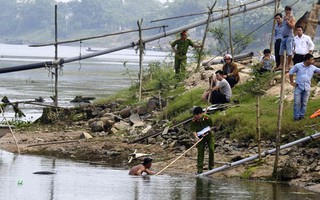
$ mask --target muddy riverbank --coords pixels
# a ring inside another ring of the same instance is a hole
[[[75,160],[81,160],[113,167],[118,167],[128,169],[132,166],[140,163],[142,158],[134,160],[128,164],[130,154],[137,150],[138,153],[150,154],[154,160],[152,169],[159,172],[187,149],[167,146],[165,147],[160,144],[129,144],[127,137],[112,135],[95,137],[91,139],[86,139],[82,137],[84,132],[88,132],[88,128],[72,127],[61,131],[54,131],[45,128],[30,132],[26,131],[15,131],[15,134],[21,154],[29,154],[46,156],[50,156]],[[285,170],[292,169],[292,171],[286,171],[287,181],[290,184],[305,188],[312,191],[320,192],[320,165],[319,153],[317,149],[307,149],[300,145],[281,151],[280,166]],[[212,177],[226,178],[230,177],[245,178],[255,180],[269,180],[273,170],[274,156],[271,155],[264,158],[260,161],[252,161],[242,165],[210,175]],[[237,141],[234,141],[224,138],[217,140],[215,155],[215,168],[230,162],[256,154],[256,145],[252,144],[245,148],[238,147]],[[163,172],[165,174],[179,174],[194,175],[196,171],[196,165],[197,149],[192,149]],[[17,148],[10,132],[0,140],[0,147],[7,151],[17,153]],[[264,143],[265,149],[270,149],[273,145]],[[206,167],[207,156],[204,163]]]

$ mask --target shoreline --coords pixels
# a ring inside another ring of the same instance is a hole
[[[58,158],[69,159],[75,161],[82,161],[114,167],[118,167],[129,170],[134,165],[141,163],[141,159],[135,159],[130,163],[128,163],[129,155],[136,149],[138,153],[151,154],[154,161],[151,169],[155,171],[159,171],[165,167],[186,150],[169,147],[164,148],[157,144],[128,144],[128,139],[118,136],[96,137],[89,139],[80,139],[80,135],[87,130],[75,130],[55,131],[41,130],[32,133],[19,130],[15,133],[19,146],[21,154],[48,156]],[[223,171],[209,175],[210,178],[231,178],[244,179],[258,181],[268,181],[273,169],[274,156],[270,155],[259,161],[253,161],[237,166],[235,166]],[[166,174],[175,176],[180,175],[194,176],[196,169],[197,148],[193,148],[159,175]],[[300,172],[299,177],[293,179],[284,183],[306,189],[312,192],[320,193],[320,184],[312,182],[312,176],[316,177],[319,172],[303,172],[304,168],[310,168],[310,166],[299,166]],[[228,162],[235,157],[244,156],[249,156],[247,151],[243,149],[227,153],[220,153],[221,142],[217,142],[217,147],[215,151],[215,168]],[[6,135],[0,139],[0,145],[3,150],[14,153],[18,153],[11,132]],[[297,147],[285,152],[281,152],[280,161],[280,165],[284,165],[291,159],[290,151],[306,151],[306,149]],[[78,140],[79,142],[69,142],[67,141]],[[204,166],[206,167],[207,158],[206,156]],[[62,140],[66,143],[57,143]],[[45,143],[49,145],[40,145]],[[39,146],[31,146],[39,144]],[[50,144],[56,142],[55,144]]]

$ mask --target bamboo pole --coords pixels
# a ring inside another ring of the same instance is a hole
[[[213,7],[208,7],[208,16],[206,25],[203,38],[201,46],[198,57],[197,66],[195,71],[198,72],[200,67],[200,64],[202,56],[205,43],[206,38],[210,23],[210,19],[212,15],[213,12],[212,11],[214,7],[215,6],[217,1],[215,1],[215,3],[211,6]]]
[[[241,160],[231,163],[226,163],[225,165],[215,168],[211,170],[198,175],[199,176],[206,176],[220,171],[225,170],[238,165],[243,164],[246,162],[251,161],[258,158],[260,156],[257,154],[252,156],[251,156]],[[306,141],[320,137],[320,132],[318,132],[310,136],[305,137],[287,144],[280,146],[279,150],[283,149],[288,148],[292,146]],[[268,155],[272,154],[276,152],[276,148],[263,152],[261,155],[264,157]]]
[[[101,35],[89,37],[82,38],[70,40],[58,41],[52,42],[54,43],[49,43],[39,44],[29,45],[29,47],[38,47],[49,46],[57,44],[62,44],[71,43],[88,40],[101,38],[105,37],[118,35],[130,33],[134,32],[138,32],[139,30],[140,29],[136,29],[134,30],[122,31],[120,32],[112,33]],[[158,26],[150,27],[142,29],[144,32],[144,30],[148,30],[161,28],[165,29],[164,28],[168,27],[168,25],[161,25],[163,26]]]
[[[200,139],[193,145],[179,156],[168,165],[161,170],[155,174],[155,176],[159,175],[161,173],[165,170],[170,166],[173,164],[179,159],[193,148],[200,142],[201,142],[204,137],[203,137]]]
[[[273,21],[272,32],[270,40],[270,50],[274,49],[273,48],[273,41],[274,37],[275,29],[276,20],[273,18],[274,19]],[[276,0],[275,3],[274,14],[275,16],[277,12],[278,14],[278,10],[280,5],[280,0]]]
[[[16,138],[14,134],[10,124],[6,117],[5,118],[4,111],[0,105],[0,110],[3,116],[3,118],[5,121],[7,125],[14,140],[17,147],[18,153],[19,155],[20,153],[20,149]]]
[[[260,95],[257,95],[256,100],[256,116],[257,114],[256,123],[256,130],[257,136],[258,148],[258,153],[260,161],[261,159],[261,136],[260,119]]]
[[[41,146],[46,145],[56,144],[69,143],[77,143],[75,142],[80,143],[80,141],[78,140],[71,140],[69,141],[62,141],[50,142],[42,143],[27,145],[27,147]]]
[[[276,154],[274,164],[273,172],[273,176],[277,181],[278,177],[278,173],[279,155],[280,151],[281,137],[280,139],[282,129],[281,125],[284,103],[284,92],[285,74],[285,67],[282,68],[281,78],[282,82],[281,81],[280,97],[278,113],[277,127],[276,140]],[[284,56],[283,61],[284,66],[286,66],[286,51],[283,56]]]
[[[144,45],[142,37],[142,32],[141,27],[143,20],[144,19],[141,19],[137,21],[137,22],[139,29],[139,103],[141,100],[142,88],[143,72],[143,59]]]
[[[55,5],[55,40],[56,44],[54,45],[55,49],[55,60],[59,59],[58,58],[58,43],[57,45],[58,39],[58,33],[57,16],[57,5]],[[55,71],[55,87],[54,104],[56,106],[58,106],[58,64],[56,64],[54,65]]]
[[[166,18],[159,19],[150,21],[151,23],[156,22],[168,20],[174,19],[187,17],[199,15],[208,14],[208,12],[203,12],[201,13],[195,13],[184,15],[177,16]],[[211,11],[213,12],[224,12],[227,10],[225,9],[220,9],[216,10]],[[257,0],[255,1],[248,2],[248,3],[244,5],[246,6],[250,4],[256,3],[257,2],[262,0]],[[231,9],[240,8],[244,6],[242,3],[241,5],[233,7],[231,7],[233,8]]]
[[[231,19],[230,8],[230,4],[229,0],[227,0],[227,3],[228,17],[229,33],[229,43],[231,51],[232,58],[234,55],[234,51],[232,41],[232,32]]]

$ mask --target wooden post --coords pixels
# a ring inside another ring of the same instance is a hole
[[[278,177],[278,171],[279,157],[280,147],[281,139],[280,141],[281,129],[281,123],[283,110],[284,102],[284,93],[285,75],[285,67],[282,68],[281,78],[282,82],[281,83],[280,97],[278,115],[277,128],[278,128],[276,136],[276,150],[274,166],[273,171],[273,176],[277,181]],[[286,64],[286,51],[284,54],[284,67]]]
[[[213,12],[213,9],[217,1],[215,1],[215,2],[210,9],[208,6],[208,16],[205,30],[201,46],[199,53],[198,58],[197,66],[195,72],[198,72],[200,67],[200,64],[203,52],[205,42],[206,38],[210,23],[210,19]]]
[[[142,36],[142,31],[141,27],[143,20],[144,19],[141,19],[137,21],[138,26],[139,30],[139,57],[140,55],[139,62],[139,102],[141,101],[142,91],[142,87],[143,71],[143,56],[144,46]]]
[[[232,41],[232,32],[231,27],[232,29],[231,25],[231,21],[230,8],[230,4],[229,0],[227,0],[228,17],[229,25],[229,40],[231,52],[232,58],[234,55],[234,51]]]
[[[274,37],[275,29],[276,20],[274,19],[273,18],[273,23],[270,41],[270,45],[268,46],[270,46],[270,50],[274,49],[273,48],[273,41]],[[280,0],[276,0],[275,2],[274,15],[277,13],[278,13],[278,11],[280,4]]]
[[[55,88],[54,105],[57,106],[58,106],[58,64],[56,64],[54,65],[55,69]],[[57,23],[57,5],[55,5],[55,40],[56,44],[54,45],[55,49],[55,60],[59,59],[58,58],[58,46],[57,41],[58,43],[57,36],[58,32]]]
[[[256,116],[257,114],[256,123],[256,131],[257,135],[258,149],[259,160],[261,160],[261,136],[260,119],[260,95],[257,95],[256,100]]]

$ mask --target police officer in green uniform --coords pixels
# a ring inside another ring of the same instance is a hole
[[[180,33],[180,39],[175,40],[171,45],[172,48],[175,53],[175,61],[174,65],[175,73],[178,74],[181,72],[181,73],[185,74],[186,67],[187,61],[187,55],[188,47],[191,46],[195,48],[198,48],[202,46],[200,45],[196,45],[194,42],[187,38],[187,31],[184,31]]]
[[[210,131],[201,136],[204,137],[197,145],[198,154],[197,161],[197,174],[199,174],[203,172],[203,166],[204,156],[205,146],[208,145],[209,149],[209,170],[213,169],[214,163],[214,149],[215,141],[213,133]],[[198,132],[209,126],[210,128],[212,125],[212,121],[210,117],[206,114],[203,113],[203,109],[200,107],[195,107],[193,110],[194,117],[191,123],[190,128],[194,135],[197,140],[201,139],[202,138],[197,136],[197,132]]]

